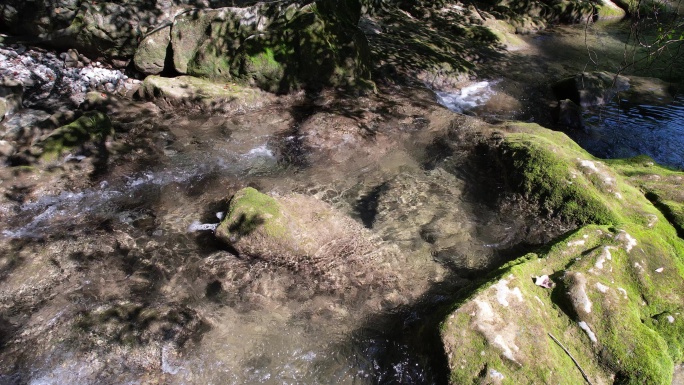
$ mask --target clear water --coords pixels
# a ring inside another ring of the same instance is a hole
[[[13,335],[0,356],[0,384],[139,384],[431,384],[446,383],[446,364],[436,327],[457,290],[475,276],[510,257],[528,224],[517,215],[504,215],[485,198],[496,187],[478,185],[487,168],[479,169],[459,145],[461,139],[454,131],[426,132],[423,118],[415,117],[396,131],[381,134],[358,147],[345,140],[304,148],[298,122],[288,114],[254,113],[227,119],[223,117],[134,114],[123,110],[118,117],[134,137],[147,140],[137,145],[146,156],[141,163],[117,162],[90,187],[33,196],[22,202],[4,200],[0,208],[0,247],[15,259],[0,258],[3,289],[0,300],[18,308],[11,322]],[[381,268],[398,274],[397,283],[378,287],[354,287],[338,292],[325,291],[308,277],[256,260],[239,259],[197,224],[215,225],[231,194],[247,184],[273,194],[301,193],[324,200],[372,230],[387,244],[399,247],[401,257],[388,260]],[[454,109],[497,119],[548,120],[533,105],[547,100],[538,90],[559,70],[550,47],[559,47],[550,39],[537,39],[537,51],[517,52],[500,82],[476,84],[457,93],[440,95],[442,102]],[[616,157],[653,147],[653,157],[681,163],[681,98],[672,109],[634,107],[601,111],[609,126],[595,128],[592,143],[602,143],[597,150]],[[171,330],[176,324],[145,328],[134,312],[85,329],[74,323],[85,314],[108,314],[105,310],[124,308],[132,303],[163,313],[168,308],[188,309],[205,323],[197,339],[180,347],[161,337],[132,347],[112,339],[142,328],[147,332]],[[608,139],[626,120],[640,122],[669,120],[668,131],[634,125],[618,144]],[[23,287],[40,293],[17,305],[8,292]],[[579,53],[584,49],[581,34],[568,32]],[[561,75],[582,68],[575,57]],[[560,51],[571,52],[566,43]]]
[[[449,132],[420,132],[421,120],[410,130],[385,134],[392,144],[390,151],[378,139],[357,147],[343,147],[329,156],[316,155],[329,147],[297,149],[298,133],[282,132],[282,118],[291,126],[290,116],[247,115],[232,120],[205,116],[156,116],[153,125],[129,137],[143,137],[148,158],[140,163],[112,160],[112,167],[91,187],[42,195],[20,202],[3,201],[0,226],[0,246],[20,261],[16,266],[4,265],[12,274],[2,283],[16,292],[20,286],[45,287],[47,300],[35,303],[36,313],[23,313],[20,329],[45,331],[36,335],[40,348],[27,350],[14,340],[0,357],[0,383],[58,384],[146,383],[155,381],[171,384],[429,384],[445,382],[445,364],[436,328],[443,315],[440,310],[468,280],[467,275],[501,263],[505,250],[515,244],[516,223],[511,223],[469,191],[473,189],[456,142],[448,140]],[[239,259],[212,238],[210,230],[202,230],[218,222],[231,194],[247,184],[274,194],[302,193],[320,198],[372,229],[385,243],[400,249],[400,256],[389,260],[375,272],[392,271],[398,278],[395,283],[371,287],[352,287],[340,292],[325,291],[308,277],[256,260]],[[188,308],[200,316],[205,325],[197,340],[181,348],[163,339],[131,346],[112,340],[112,329],[120,336],[142,327],[134,314],[81,330],[75,320],[110,309],[124,308],[134,303],[150,309]],[[125,117],[127,127],[143,127],[151,120],[146,114]],[[69,159],[62,167],[79,166],[79,159]],[[65,271],[50,279],[55,264]]]
[[[624,101],[620,102],[614,101],[604,106],[594,108],[584,113],[585,130],[569,133],[580,145],[596,156],[606,158],[623,158],[646,154],[660,164],[678,169],[684,170],[684,96],[679,96],[670,104],[661,106],[644,104],[632,105]]]

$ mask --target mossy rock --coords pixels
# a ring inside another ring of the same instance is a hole
[[[182,76],[170,78],[152,75],[145,78],[139,92],[144,98],[151,99],[163,107],[197,109],[208,112],[240,112],[260,108],[275,102],[275,96],[268,93],[229,81],[222,82],[188,76]]]
[[[155,31],[147,35],[140,43],[135,53],[133,60],[136,69],[141,72],[147,74],[159,74],[164,70],[167,56],[170,47],[171,35],[171,26],[166,26]]]
[[[320,0],[306,5],[291,4],[285,7],[280,3],[268,4],[262,3],[249,7],[229,7],[210,10],[199,10],[178,16],[174,21],[171,31],[171,40],[174,68],[181,73],[205,78],[227,80],[255,86],[271,92],[283,92],[303,88],[318,88],[326,86],[357,86],[370,87],[370,57],[366,39],[356,25],[360,16],[360,7],[354,7],[357,1],[341,2],[330,0]]]
[[[340,290],[351,285],[380,285],[392,277],[392,273],[380,269],[380,259],[387,255],[393,255],[397,250],[386,247],[359,223],[334,209],[326,203],[314,198],[296,194],[274,198],[249,187],[237,192],[231,199],[226,217],[216,229],[215,234],[217,238],[232,246],[241,256],[262,260],[285,267],[301,274],[307,275],[327,289]]]
[[[522,132],[508,135],[499,148],[499,160],[504,169],[503,173],[508,187],[521,194],[527,199],[535,202],[542,209],[542,213],[549,216],[557,216],[567,222],[578,224],[598,223],[603,224],[621,222],[619,211],[608,201],[618,198],[607,198],[604,193],[614,194],[619,187],[615,183],[615,177],[612,172],[589,155],[563,133],[548,131],[537,125],[514,124],[514,129]],[[538,134],[527,134],[537,131],[543,132]]]
[[[53,40],[54,45],[65,47],[72,45],[81,52],[91,55],[117,59],[130,59],[134,54],[142,34],[138,19],[140,10],[135,4],[119,4],[112,2],[82,2],[80,8],[68,27],[64,30],[62,38]]]
[[[92,143],[98,146],[104,143],[107,137],[113,134],[113,128],[109,117],[105,114],[98,111],[94,111],[86,113],[71,123],[56,129],[46,137],[39,142],[37,146],[40,150],[40,157],[44,160],[54,160],[66,153],[82,146],[88,143]]]
[[[502,267],[465,299],[454,305],[454,310],[443,322],[441,332],[449,362],[451,383],[543,383],[576,384],[585,382],[579,365],[593,384],[671,384],[674,365],[683,360],[684,344],[684,243],[673,226],[634,183],[634,177],[642,166],[626,161],[597,161],[562,134],[528,124],[510,124],[502,146],[504,161],[516,182],[509,185],[520,193],[561,215],[573,218],[584,226],[535,254],[529,254]],[[556,286],[547,288],[535,284],[535,277],[547,275]]]
[[[602,0],[600,4],[597,6],[596,17],[599,20],[618,20],[622,19],[627,15],[626,10],[621,7],[617,4],[610,0]]]

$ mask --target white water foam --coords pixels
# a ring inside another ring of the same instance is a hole
[[[254,148],[247,152],[247,153],[243,155],[248,158],[256,158],[260,157],[271,158],[275,158],[273,153],[265,144]]]
[[[449,109],[458,113],[462,113],[485,104],[496,92],[491,88],[499,81],[480,81],[464,87],[454,92],[440,91],[436,92],[438,102]]]

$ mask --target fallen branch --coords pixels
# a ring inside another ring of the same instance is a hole
[[[593,385],[592,383],[585,372],[574,357],[572,355],[559,340],[554,337],[551,333],[547,333],[564,351],[572,360],[576,366],[580,371],[586,381],[589,385]]]

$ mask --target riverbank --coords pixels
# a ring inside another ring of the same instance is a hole
[[[8,116],[2,137],[13,146],[0,173],[0,250],[0,380],[9,383],[353,383],[415,383],[583,381],[561,348],[545,343],[549,332],[567,347],[595,382],[667,383],[681,361],[681,305],[682,264],[680,172],[659,167],[649,159],[597,160],[564,135],[535,125],[500,121],[512,119],[553,122],[549,79],[583,71],[580,61],[559,64],[549,59],[557,51],[547,50],[555,35],[516,35],[510,24],[487,25],[490,14],[458,3],[436,9],[396,9],[363,15],[358,26],[369,41],[372,88],[306,88],[277,96],[242,81],[149,75],[137,95],[106,84],[139,86],[111,67],[118,81],[97,82],[78,108],[37,109]],[[78,63],[56,77],[84,87],[86,61],[77,55]],[[451,112],[439,104],[436,92],[459,92],[452,101],[477,118]],[[581,53],[580,30],[561,30],[560,34]],[[65,68],[68,57],[36,50]],[[272,70],[277,50],[259,62]],[[530,360],[546,346],[548,360]],[[456,31],[441,22],[461,20]],[[220,241],[212,232],[224,220]],[[485,90],[485,98],[465,90]],[[636,349],[619,341],[636,341]]]

